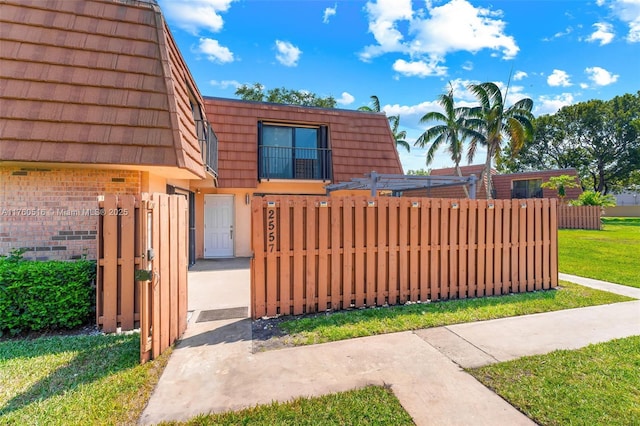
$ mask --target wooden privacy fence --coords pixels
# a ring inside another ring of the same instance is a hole
[[[558,229],[582,229],[601,230],[601,217],[603,212],[603,208],[599,206],[572,206],[564,204],[560,204],[558,207]]]
[[[177,339],[186,329],[187,306],[187,224],[187,201],[182,195],[155,194],[129,195],[104,195],[99,202],[97,296],[96,306],[97,324],[106,332],[128,331],[140,327],[141,343],[141,362],[157,357]]]
[[[499,200],[450,200],[429,198],[276,196],[254,197],[252,204],[252,318],[371,306],[442,299],[476,297],[548,289],[557,285],[557,212],[555,199]]]

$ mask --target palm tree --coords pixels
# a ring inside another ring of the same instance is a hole
[[[389,116],[388,119],[390,123],[393,136],[396,142],[396,147],[401,146],[406,149],[407,152],[410,152],[410,144],[406,140],[406,130],[399,131],[399,127],[400,117],[398,116]]]
[[[401,146],[405,148],[410,153],[410,147],[409,143],[405,140],[406,136],[406,130],[399,131],[400,115],[390,116],[388,118],[393,136],[396,142],[396,147]],[[380,103],[379,98],[373,94],[370,98],[371,98],[371,106],[362,106],[358,108],[359,111],[376,112],[381,112]]]
[[[426,155],[426,166],[430,165],[433,161],[436,153],[443,143],[447,144],[447,151],[451,154],[451,158],[454,163],[456,172],[459,176],[463,176],[459,166],[462,159],[464,138],[469,133],[465,125],[465,119],[468,109],[464,107],[455,107],[453,95],[453,88],[451,88],[447,94],[441,94],[438,98],[438,102],[444,110],[444,113],[437,111],[428,112],[420,119],[420,123],[427,123],[435,121],[442,123],[429,128],[419,136],[414,145],[424,148],[426,144],[431,144]],[[466,186],[464,186],[465,196],[469,196],[468,191]]]
[[[529,98],[523,98],[505,110],[505,103],[500,89],[495,83],[487,82],[479,84],[471,84],[466,88],[478,98],[481,105],[468,109],[467,128],[472,136],[468,152],[468,159],[471,163],[479,144],[487,148],[487,154],[485,162],[485,167],[480,180],[484,178],[486,182],[487,198],[492,198],[492,183],[491,176],[492,162],[494,158],[499,161],[504,140],[509,144],[508,148],[512,156],[516,155],[527,140],[533,137],[532,113],[533,101]]]

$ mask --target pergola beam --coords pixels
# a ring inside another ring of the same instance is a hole
[[[477,179],[476,175],[464,176],[427,176],[405,175],[379,174],[374,171],[370,173],[366,174],[364,178],[354,178],[349,182],[326,185],[327,193],[338,190],[362,190],[369,189],[371,192],[371,196],[376,196],[379,190],[404,191],[404,190],[458,186],[469,185],[469,198],[475,200]]]

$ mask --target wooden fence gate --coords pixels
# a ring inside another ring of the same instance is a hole
[[[486,296],[546,289],[557,286],[557,208],[555,199],[499,200],[450,200],[429,198],[284,196],[254,197],[252,204],[252,317],[298,314],[351,308],[400,304],[408,302]]]
[[[173,343],[185,331],[187,314],[188,220],[187,200],[183,196],[154,193],[138,196],[128,195],[105,195],[99,202],[97,294],[96,306],[97,324],[106,332],[128,331],[140,327],[141,352],[141,362],[145,362],[158,356]]]

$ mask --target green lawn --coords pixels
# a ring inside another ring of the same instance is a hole
[[[383,387],[370,386],[362,389],[332,394],[314,398],[302,398],[286,403],[274,403],[239,411],[213,415],[199,416],[185,423],[167,423],[173,425],[203,426],[208,425],[310,425],[387,425],[391,426],[402,425],[414,425],[413,421],[390,390]]]
[[[551,425],[640,425],[640,335],[590,346],[574,351],[557,351],[546,355],[530,357],[470,370],[471,374],[539,424]]]
[[[168,358],[167,353],[154,362],[139,365],[139,334],[127,335],[62,336],[44,338],[0,341],[0,424],[31,425],[54,425],[135,424],[143,410]]]
[[[559,244],[559,271],[566,273],[640,288],[640,224],[640,218],[603,218],[603,230],[559,230],[558,234]]]
[[[424,304],[416,304],[383,308],[375,308],[338,312],[327,315],[308,316],[286,321],[279,324],[280,329],[290,335],[290,342],[298,345],[313,344],[386,333],[426,328],[467,322],[515,316],[633,300],[625,297],[581,286],[567,282],[561,282],[562,289],[480,298],[448,301]]]

